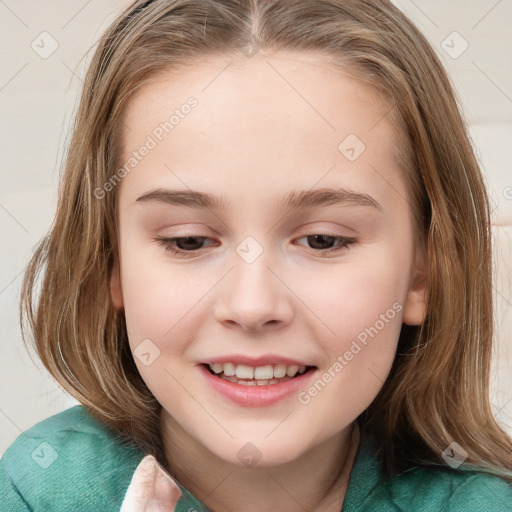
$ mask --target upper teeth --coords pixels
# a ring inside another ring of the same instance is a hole
[[[263,380],[275,378],[281,378],[286,376],[291,377],[295,376],[297,372],[300,374],[304,373],[306,366],[299,366],[293,365],[289,366],[282,364],[253,367],[241,364],[236,365],[233,363],[213,363],[208,366],[217,374],[224,372],[224,376],[235,376],[241,379],[259,379]]]

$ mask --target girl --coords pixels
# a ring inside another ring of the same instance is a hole
[[[512,510],[512,441],[493,418],[489,402],[489,372],[492,343],[492,278],[489,206],[483,180],[448,78],[433,49],[413,24],[387,0],[157,0],[134,2],[103,35],[87,75],[60,192],[55,223],[30,262],[24,283],[21,311],[28,319],[39,355],[51,374],[81,403],[36,425],[17,439],[1,460],[2,500],[8,510],[134,510],[269,511]],[[36,278],[44,270],[40,298],[34,305]]]

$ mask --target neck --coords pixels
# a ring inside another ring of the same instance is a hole
[[[277,466],[263,467],[255,466],[248,468],[233,464],[215,455],[186,432],[162,408],[161,429],[165,455],[168,465],[167,469],[174,478],[213,512],[258,512],[280,510],[287,512],[301,512],[308,510],[319,512],[339,512],[342,507],[360,440],[359,425],[354,422],[337,434],[304,453],[294,460]]]

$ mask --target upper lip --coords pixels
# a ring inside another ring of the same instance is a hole
[[[234,355],[219,356],[206,359],[201,362],[203,364],[209,364],[218,363],[222,364],[227,363],[241,364],[253,367],[259,367],[269,365],[283,364],[287,366],[314,366],[307,363],[283,356],[268,354],[257,357],[250,357],[246,355],[236,354],[232,354]]]

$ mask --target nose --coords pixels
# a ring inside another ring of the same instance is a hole
[[[215,316],[218,321],[231,328],[236,327],[253,332],[264,332],[281,328],[289,323],[293,316],[292,298],[293,292],[287,287],[285,277],[279,275],[279,266],[271,263],[264,253],[254,261],[249,263],[237,255],[233,258],[233,268],[220,285],[219,291],[215,305]]]

